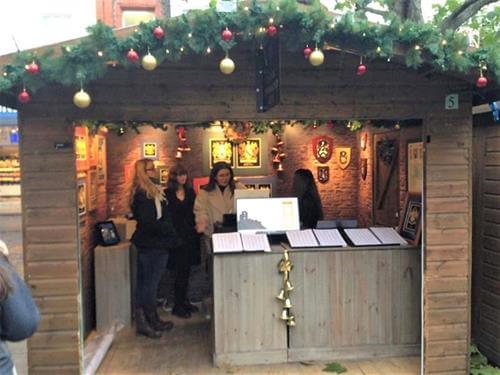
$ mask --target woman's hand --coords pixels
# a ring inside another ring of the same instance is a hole
[[[196,222],[195,230],[196,228],[197,233],[203,233],[206,229],[208,225],[208,223],[206,219],[201,219]]]

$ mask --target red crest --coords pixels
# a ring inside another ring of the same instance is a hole
[[[325,135],[321,135],[313,138],[312,141],[313,153],[316,159],[321,163],[327,163],[330,159],[332,155],[333,151],[333,138]]]

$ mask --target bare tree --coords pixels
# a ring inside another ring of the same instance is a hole
[[[456,9],[453,13],[444,20],[441,26],[441,30],[445,31],[449,29],[454,30],[461,26],[465,22],[476,14],[480,9],[489,4],[499,0],[466,0],[463,4]]]

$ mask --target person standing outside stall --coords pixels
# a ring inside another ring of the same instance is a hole
[[[169,251],[178,245],[179,241],[172,222],[171,213],[167,205],[168,203],[162,188],[159,184],[155,166],[151,159],[142,159],[135,162],[135,174],[131,194],[131,207],[134,218],[137,222],[136,229],[130,241],[137,247],[137,274],[135,300],[136,304],[136,334],[152,338],[160,338],[162,333],[173,328],[173,322],[160,320],[156,306],[156,296],[159,282],[166,267]]]
[[[21,341],[33,335],[37,328],[40,318],[39,310],[33,300],[30,290],[11,265],[3,251],[0,251],[0,374],[5,375],[16,375],[15,367],[8,350],[5,341]]]
[[[316,228],[318,221],[323,219],[323,211],[320,197],[312,172],[308,169],[299,169],[294,172],[293,182],[292,184],[293,196],[298,198],[300,221],[303,229],[311,229]]]
[[[181,165],[177,165],[170,170],[167,185],[166,196],[172,216],[174,226],[178,236],[182,239],[182,245],[176,248],[170,255],[169,264],[172,264],[175,271],[174,292],[174,305],[172,313],[181,318],[189,318],[193,312],[197,312],[198,308],[189,302],[187,296],[191,266],[200,264],[200,239],[198,234],[195,229],[195,217],[193,212],[196,195],[189,181],[187,169]]]

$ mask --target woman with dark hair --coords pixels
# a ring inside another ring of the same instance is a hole
[[[4,254],[0,251],[0,374],[5,375],[11,375],[16,373],[15,368],[5,344],[4,341],[21,341],[33,335],[37,328],[40,318],[39,311],[32,298],[30,290],[14,269]]]
[[[160,320],[156,307],[156,296],[159,283],[167,263],[169,251],[178,245],[179,241],[172,222],[171,213],[167,206],[168,202],[156,176],[156,167],[151,159],[140,159],[135,164],[135,173],[131,196],[131,206],[134,219],[138,222],[131,241],[137,248],[137,280],[135,297],[136,305],[136,334],[152,338],[161,338],[161,332],[172,329],[173,323]]]
[[[314,179],[312,172],[308,169],[299,169],[295,171],[292,185],[293,195],[298,198],[300,220],[303,228],[316,228],[317,222],[323,219],[323,213],[321,201]]]
[[[210,173],[208,184],[202,187],[195,201],[194,207],[194,211],[196,219],[196,227],[198,232],[210,237],[214,230],[214,224],[223,222],[223,215],[232,212],[234,204],[234,189],[245,189],[245,186],[234,181],[234,176],[232,168],[228,163],[222,162],[215,163]]]
[[[173,267],[175,271],[174,294],[174,300],[175,304],[172,311],[173,314],[181,318],[189,318],[192,312],[198,311],[198,308],[189,302],[187,296],[190,272],[191,266],[200,264],[200,245],[199,236],[196,232],[195,227],[195,219],[193,209],[196,195],[188,179],[188,173],[186,168],[181,165],[178,165],[170,169],[166,193],[166,198],[168,202],[174,225],[177,234],[182,240],[182,245],[178,247],[170,254],[169,267]]]

